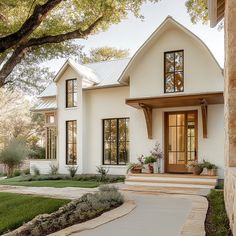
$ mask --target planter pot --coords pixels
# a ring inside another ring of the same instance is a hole
[[[207,169],[207,175],[212,176],[216,176],[217,174],[217,169]]]
[[[136,168],[132,168],[130,171],[132,172],[130,173],[137,174],[142,172],[142,167],[134,167]]]
[[[200,175],[202,173],[203,169],[202,167],[196,166],[192,169],[194,175]]]
[[[149,165],[148,163],[149,172],[152,173],[154,172],[154,165],[155,164],[151,163]]]

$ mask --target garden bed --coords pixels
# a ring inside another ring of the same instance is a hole
[[[15,177],[2,180],[0,180],[0,185],[26,186],[35,187],[58,187],[56,188],[71,187],[92,188],[97,187],[102,184],[106,183],[110,183],[123,182],[124,180],[124,176],[115,176],[109,175],[102,179],[102,181],[100,175],[87,175],[83,174],[85,175],[78,175],[73,178],[67,175],[40,175],[36,176],[28,175]]]
[[[42,236],[50,234],[75,224],[81,223],[94,218],[100,215],[105,212],[113,209],[121,205],[124,201],[123,197],[116,188],[107,186],[103,186],[99,188],[99,192],[93,194],[89,193],[84,195],[79,199],[73,201],[62,207],[58,210],[49,215],[48,214],[40,215],[16,230],[6,235],[7,236],[29,236],[27,235],[36,236]]]
[[[215,190],[211,190],[210,194],[207,197],[209,204],[208,210],[205,222],[205,226],[206,236],[232,236],[232,233],[230,229],[229,222],[226,212],[224,202],[224,196],[223,191]]]

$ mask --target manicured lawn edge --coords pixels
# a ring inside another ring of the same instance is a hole
[[[223,191],[219,190],[211,190],[210,195],[209,193],[207,197],[209,204],[208,210],[205,222],[205,226],[206,236],[232,236],[232,233],[229,224],[229,222],[225,208],[224,201],[224,195]]]
[[[121,195],[115,187],[105,186],[101,186],[98,192],[93,194],[89,193],[84,195],[79,199],[73,201],[62,207],[57,211],[50,214],[39,215],[31,221],[25,224],[11,233],[4,235],[7,236],[25,236],[32,235],[30,236],[47,235],[53,233],[70,226],[76,224],[81,223],[94,218],[98,216],[123,204],[124,200],[123,196]]]
[[[0,235],[5,232],[10,231],[8,230],[13,230],[22,225],[23,223],[28,222],[38,215],[40,214],[51,213],[58,210],[62,206],[70,202],[70,200],[60,199],[54,199],[46,197],[37,196],[31,195],[27,195],[12,193],[1,192],[0,195]]]

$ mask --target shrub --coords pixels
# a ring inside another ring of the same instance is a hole
[[[108,173],[109,171],[109,169],[107,169],[101,166],[97,166],[97,171],[100,175],[100,181],[105,181]]]
[[[40,171],[39,168],[38,168],[35,166],[34,165],[32,169],[33,173],[34,176],[39,176],[40,175]]]
[[[72,165],[70,166],[68,166],[68,170],[71,178],[75,178],[74,177],[78,169],[78,166]]]
[[[14,169],[13,176],[16,177],[21,175],[21,171],[19,169],[16,169],[15,171]]]
[[[27,156],[28,152],[28,150],[24,142],[21,141],[16,139],[12,139],[7,145],[1,152],[0,155],[0,162],[6,165],[7,167],[7,175],[8,177],[12,177],[13,175],[14,168],[22,163]]]
[[[52,164],[51,162],[50,167],[50,173],[49,174],[53,175],[57,175],[58,173],[58,165]]]
[[[26,170],[25,168],[22,172],[26,175],[30,175],[30,169],[28,167]]]
[[[107,186],[100,188],[98,192],[94,193],[95,194],[90,193],[83,195],[80,199],[72,201],[55,212],[49,215],[40,215],[35,218],[18,229],[10,233],[14,235],[27,236],[29,235],[34,236],[43,235],[47,235],[65,228],[77,223],[77,224],[91,219],[100,215],[105,212],[121,205],[124,201],[123,197],[116,188]]]
[[[157,160],[155,157],[151,156],[147,156],[146,158],[145,156],[144,164],[148,164],[156,162]]]
[[[29,153],[29,158],[32,159],[45,159],[46,153],[46,151],[44,147],[36,146],[32,148]]]

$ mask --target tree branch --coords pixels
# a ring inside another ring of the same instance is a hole
[[[36,6],[32,14],[25,22],[20,29],[16,32],[7,36],[0,38],[0,53],[1,53],[10,48],[18,44],[18,45],[23,41],[40,25],[43,20],[52,9],[59,4],[63,0],[48,0],[45,4],[41,5],[36,5]]]
[[[36,47],[40,45],[51,43],[59,43],[64,41],[67,40],[79,38],[84,38],[88,36],[97,26],[102,20],[104,16],[100,16],[86,29],[84,30],[78,29],[74,31],[63,34],[52,36],[47,36],[39,38],[33,38],[23,45],[22,45],[15,49],[12,55],[2,67],[0,71],[0,87],[4,86],[5,85],[7,76],[11,73],[17,64],[24,58],[25,54],[26,54],[32,50],[32,48]]]

